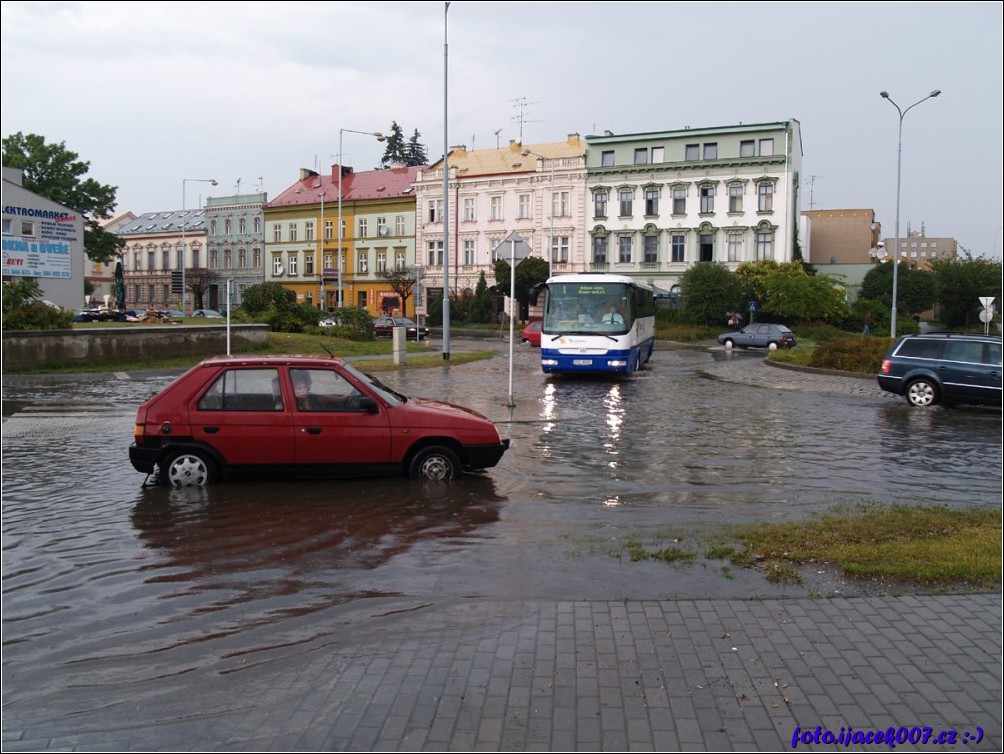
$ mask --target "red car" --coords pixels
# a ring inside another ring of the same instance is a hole
[[[137,410],[134,441],[128,452],[133,468],[148,475],[158,472],[158,481],[175,486],[207,485],[228,477],[289,475],[323,477],[346,476],[403,475],[426,480],[453,480],[465,472],[495,467],[510,445],[485,416],[458,405],[405,397],[337,358],[295,356],[229,357],[209,358],[186,372],[157,395],[141,404]]]
[[[542,321],[538,320],[527,324],[522,331],[522,341],[530,343],[531,346],[540,347],[541,343],[541,335]]]

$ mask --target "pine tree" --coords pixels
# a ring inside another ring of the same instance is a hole
[[[381,160],[381,167],[385,169],[405,162],[405,152],[406,146],[401,128],[395,121],[392,121],[389,134],[386,137],[386,146],[384,154]]]

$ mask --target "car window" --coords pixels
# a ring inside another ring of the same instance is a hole
[[[945,341],[937,340],[914,338],[903,340],[896,354],[897,356],[901,356],[915,358],[936,359],[940,357]]]
[[[334,370],[322,369],[290,369],[290,377],[293,384],[297,407],[300,411],[315,412],[350,411],[359,410],[358,403],[350,400],[362,395],[352,384]]]
[[[984,364],[991,365],[1002,366],[1002,342],[986,342],[982,344],[983,350],[981,361]]]
[[[233,369],[224,371],[201,397],[197,404],[198,410],[213,411],[283,411],[283,405],[277,369]]]
[[[956,341],[947,341],[944,356],[945,359],[953,361],[976,363],[980,363],[983,358],[983,343],[976,341]]]

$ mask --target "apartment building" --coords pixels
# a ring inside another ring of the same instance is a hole
[[[194,307],[195,300],[190,286],[200,286],[208,282],[209,276],[205,266],[206,235],[205,209],[194,209],[143,213],[114,231],[126,242],[121,255],[128,308],[145,309],[177,309],[189,314]]]
[[[300,170],[300,179],[267,204],[264,210],[266,267],[264,277],[266,281],[279,283],[296,293],[297,301],[329,312],[341,306],[364,306],[373,314],[381,313],[386,300],[394,298],[391,284],[380,275],[388,270],[413,267],[415,255],[415,205],[413,185],[418,168],[402,167],[356,173],[351,167],[334,165],[328,175],[305,169]]]
[[[415,237],[416,261],[423,289],[418,298],[420,306],[425,302],[424,294],[441,297],[447,273],[451,292],[474,290],[483,271],[490,286],[494,284],[494,252],[513,231],[519,233],[534,254],[548,260],[553,274],[584,269],[587,244],[586,205],[586,149],[580,135],[572,132],[564,142],[525,145],[513,140],[505,147],[472,151],[463,146],[451,147],[445,163],[450,175],[448,201],[444,202],[443,184],[444,160],[420,169],[414,181],[416,221]],[[448,244],[444,244],[444,231],[448,231]]]
[[[586,269],[632,275],[668,292],[678,291],[681,276],[694,262],[719,261],[733,269],[743,262],[761,260],[790,261],[793,257],[799,214],[799,189],[802,155],[800,123],[793,119],[781,122],[618,135],[606,131],[602,136],[587,136],[587,188],[590,199]]]
[[[241,306],[244,290],[249,286],[264,282],[265,234],[264,208],[267,202],[267,194],[262,192],[218,197],[208,197],[205,206],[206,240],[207,253],[206,266],[210,275],[206,307],[221,310]],[[228,284],[230,298],[228,303]]]

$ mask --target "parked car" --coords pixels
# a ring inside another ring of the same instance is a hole
[[[205,318],[225,318],[225,315],[218,311],[213,309],[196,309],[193,313],[192,317]]]
[[[202,486],[236,476],[312,476],[316,477],[406,475],[418,480],[451,481],[466,472],[495,467],[509,446],[490,419],[463,406],[403,396],[340,359],[301,356],[219,357],[202,361],[138,407],[129,458],[134,468],[172,486]]]
[[[717,336],[718,343],[728,348],[736,347],[743,348],[753,347],[774,350],[778,348],[790,348],[795,346],[797,342],[796,334],[784,325],[768,323],[757,323],[748,325],[737,331],[730,331]]]
[[[406,328],[406,337],[410,339],[427,338],[429,333],[428,327],[424,326],[420,326],[410,318],[398,317],[376,317],[373,322],[375,335],[379,337],[382,336],[391,337],[395,327],[402,327]]]
[[[948,404],[960,403],[1002,406],[1002,336],[974,335],[954,333],[929,333],[901,336],[885,355],[877,381],[882,389],[905,397],[912,406],[925,407],[939,403]]]
[[[179,319],[185,316],[183,312],[179,310],[173,309],[166,309],[164,310],[158,310],[157,313],[158,315],[166,318],[175,319]]]
[[[538,320],[526,325],[522,331],[522,342],[526,342],[535,347],[540,347],[541,341],[542,321]]]

